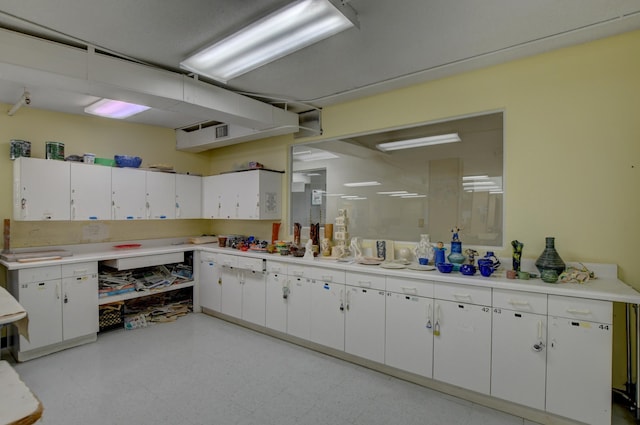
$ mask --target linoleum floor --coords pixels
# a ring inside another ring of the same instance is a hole
[[[374,425],[378,424],[417,425],[533,425],[529,421],[462,400],[355,365],[195,312],[172,322],[129,331],[119,330],[102,333],[96,342],[14,365],[15,370],[45,405],[41,425],[99,425],[106,424],[157,425]],[[628,423],[621,417],[614,416],[615,423]]]

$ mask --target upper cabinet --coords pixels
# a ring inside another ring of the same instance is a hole
[[[198,176],[184,175],[141,170],[140,169],[107,167],[74,162],[21,157],[14,161],[13,208],[13,219],[18,221],[69,220],[83,221],[88,220],[122,220],[192,218],[202,218],[202,178]]]
[[[191,175],[175,174],[175,218],[180,219],[196,219],[202,217],[202,177]]]
[[[13,212],[14,220],[32,221],[55,220],[70,220],[70,163],[62,161],[20,157],[14,161]]]
[[[249,170],[205,177],[203,181],[203,217],[210,218],[265,220],[281,219],[282,173],[264,170]]]
[[[71,209],[71,220],[111,220],[111,169],[108,167],[97,166],[81,163],[74,162],[70,164],[71,199],[70,203]]]
[[[137,169],[129,168],[112,168],[111,178],[112,186],[112,219],[117,220],[137,220],[146,218],[146,172]]]

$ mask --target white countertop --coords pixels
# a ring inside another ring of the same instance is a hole
[[[115,249],[114,245],[126,242],[65,246],[60,248],[72,251],[74,255],[60,259],[27,263],[0,261],[9,270],[14,270],[44,266],[133,257],[188,251],[197,251],[219,253],[225,253],[288,263],[329,268],[355,272],[373,273],[379,275],[400,277],[437,282],[468,285],[482,287],[522,291],[635,304],[640,304],[640,293],[617,278],[617,266],[609,264],[584,264],[590,270],[594,271],[597,278],[585,283],[562,283],[550,284],[537,279],[526,280],[508,279],[504,276],[505,262],[499,271],[488,277],[483,277],[479,273],[473,276],[466,276],[456,272],[445,274],[436,271],[416,271],[408,269],[388,269],[377,266],[367,265],[316,258],[312,260],[295,257],[257,252],[244,252],[229,248],[218,248],[217,243],[209,244],[187,244],[188,238],[133,241],[125,243],[140,243],[141,247],[133,249]],[[522,262],[526,267],[527,261]],[[523,266],[525,270],[531,269]]]

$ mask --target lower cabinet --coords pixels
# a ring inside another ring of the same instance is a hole
[[[268,268],[266,280],[266,300],[265,323],[266,327],[283,333],[287,333],[287,323],[288,305],[289,287],[288,276],[280,271],[270,271]],[[286,270],[286,265],[283,265],[283,271]]]
[[[546,397],[546,411],[591,424],[609,424],[611,420],[612,340],[612,302],[589,300],[578,300],[568,297],[548,295],[548,311],[549,309]]]
[[[542,294],[493,289],[493,311],[491,381],[491,395],[500,398],[541,410],[545,409],[546,364],[547,352],[547,296]]]
[[[314,278],[311,283],[310,337],[311,341],[339,350],[344,350],[345,344],[345,308],[346,288],[344,282],[344,272],[333,273],[329,272],[323,273],[321,269],[314,269],[317,273],[313,273]]]
[[[311,316],[310,318],[312,288],[311,283],[311,278],[302,276],[289,275],[287,286],[289,290],[287,301],[287,333],[293,336],[308,340],[310,339],[310,326]]]
[[[384,364],[385,346],[385,277],[371,274],[346,272],[346,276],[345,319],[345,352]]]
[[[240,258],[227,254],[219,254],[219,261],[220,265],[219,276],[221,284],[220,294],[221,298],[221,306],[220,311],[224,314],[263,326],[265,325],[266,289],[266,276],[264,270],[264,260],[255,258]]]
[[[72,264],[23,269],[9,272],[9,280],[12,292],[29,315],[29,340],[21,336],[13,348],[17,357],[21,361],[47,353],[29,354],[45,348],[49,352],[57,351],[54,346],[85,337],[95,338],[98,331],[98,289],[97,262]]]
[[[465,287],[461,285],[447,285],[436,283],[434,291],[434,331],[433,378],[454,385],[485,394],[490,394],[491,348],[491,289],[487,288]]]
[[[200,258],[199,273],[199,298],[201,307],[203,307],[217,312],[221,312],[221,303],[222,281],[219,276],[219,268],[217,256],[216,254],[208,253],[202,253]]]
[[[390,366],[430,378],[432,377],[433,352],[433,299],[417,296],[417,291],[404,291],[400,293],[392,292],[386,292],[386,318],[385,363]]]

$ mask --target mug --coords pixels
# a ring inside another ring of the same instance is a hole
[[[480,268],[480,272],[482,276],[487,277],[488,277],[492,274],[494,270],[492,266],[490,265],[482,265],[478,268]]]
[[[428,265],[428,258],[419,258],[418,260],[420,265]]]

